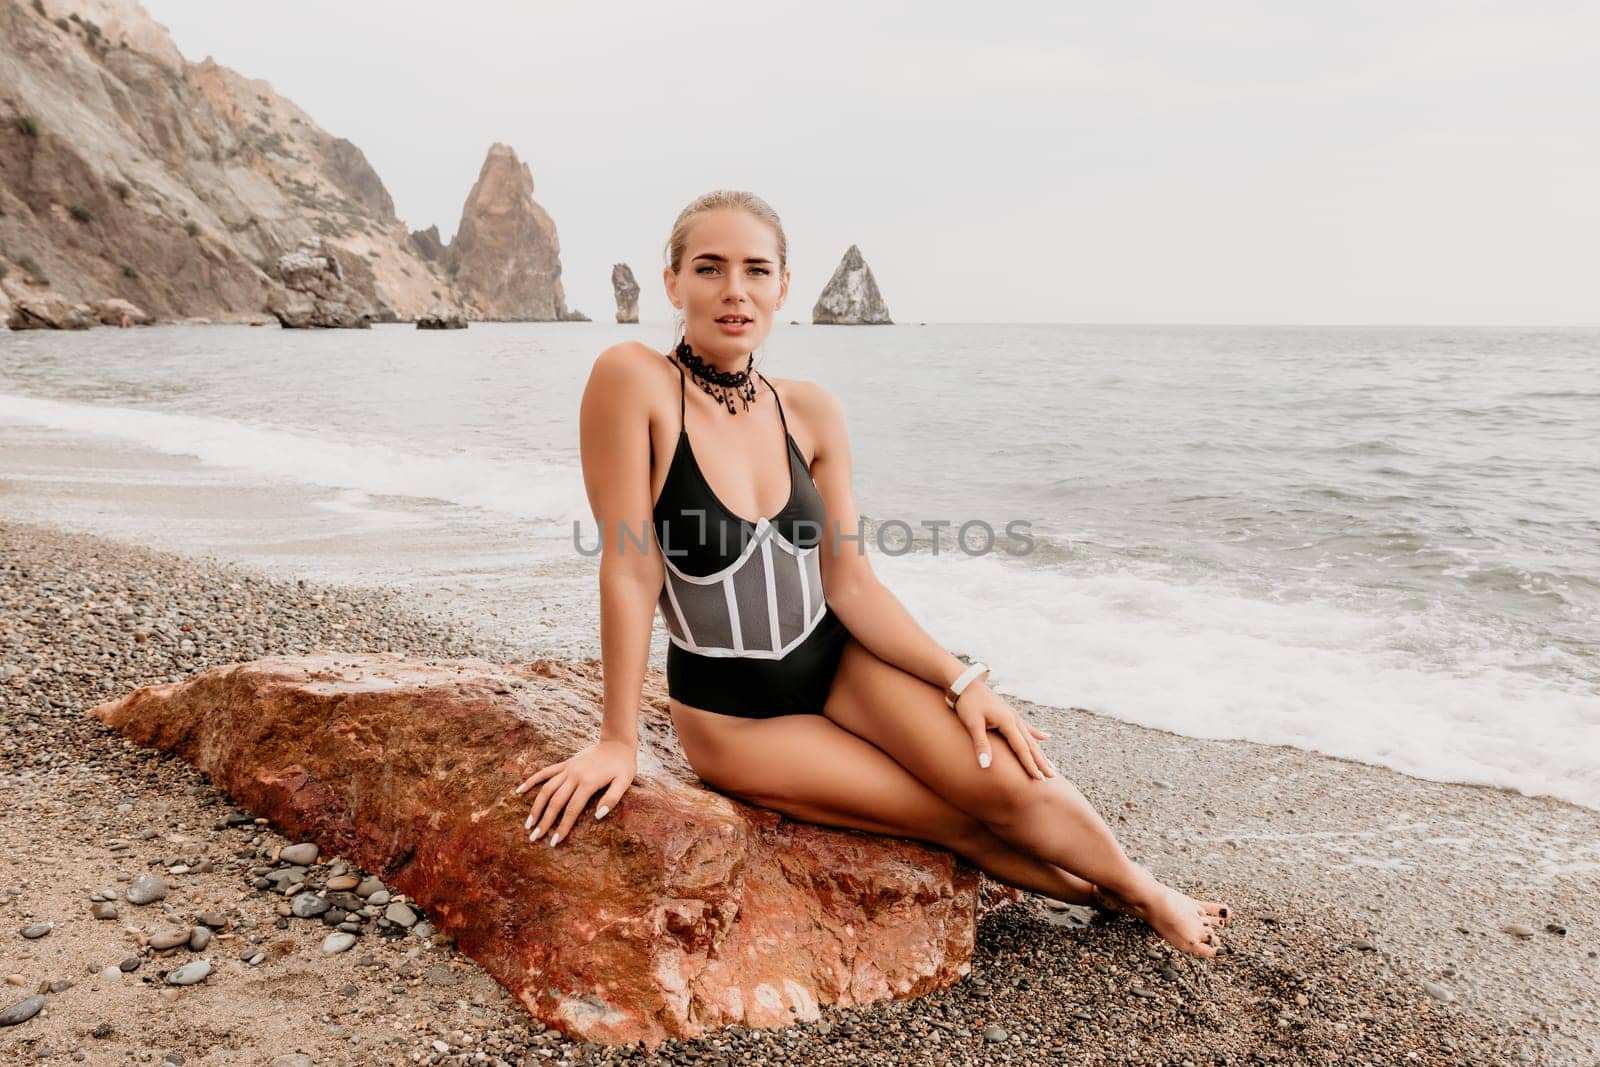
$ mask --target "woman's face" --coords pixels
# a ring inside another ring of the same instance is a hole
[[[775,315],[787,295],[789,270],[779,273],[777,236],[769,226],[744,210],[723,208],[704,213],[691,225],[678,274],[665,267],[664,279],[670,301],[685,314],[688,343],[698,355],[727,369],[740,369],[746,356],[760,345],[769,332]],[[734,316],[747,319],[742,325],[725,324],[719,320]]]

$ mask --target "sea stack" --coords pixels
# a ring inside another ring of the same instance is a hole
[[[827,284],[813,309],[813,324],[892,324],[892,320],[872,274],[857,246],[852,243]]]
[[[487,320],[512,321],[566,321],[575,317],[565,306],[557,232],[552,218],[533,200],[534,184],[529,168],[508,144],[493,143],[468,198],[456,233],[447,250],[448,268],[463,296]]]
[[[621,323],[638,324],[638,298],[640,289],[630,268],[624,263],[614,264],[612,275],[612,282],[617,304],[616,322]]]

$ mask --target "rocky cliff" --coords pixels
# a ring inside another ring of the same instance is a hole
[[[0,0],[0,321],[22,305],[90,307],[109,298],[123,298],[160,320],[272,321],[266,310],[287,298],[278,262],[312,236],[342,265],[343,281],[370,309],[374,322],[414,318],[434,304],[465,305],[471,318],[566,318],[554,224],[531,200],[531,178],[502,166],[497,145],[463,216],[464,233],[447,250],[434,227],[414,235],[395,215],[393,201],[378,175],[355,144],[327,132],[264,81],[248,79],[210,58],[191,64],[136,0]],[[460,285],[450,275],[451,253],[459,253]],[[502,220],[515,224],[511,235],[491,231]],[[526,190],[526,206],[511,194]]]
[[[827,284],[813,309],[813,324],[892,324],[892,320],[872,274],[857,246],[852,243]]]

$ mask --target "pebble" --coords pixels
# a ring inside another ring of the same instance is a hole
[[[989,1026],[984,1031],[984,1038],[986,1042],[995,1043],[1006,1041],[1010,1036],[1007,1030],[999,1026]]]
[[[285,847],[279,854],[279,861],[298,866],[308,866],[316,861],[319,851],[318,846],[312,842],[302,842]]]
[[[322,943],[322,952],[329,954],[343,952],[354,946],[358,940],[355,934],[347,932],[335,932],[327,936]]]
[[[138,879],[129,885],[124,895],[129,902],[142,906],[164,899],[168,892],[168,885],[160,876],[146,876]]]
[[[398,901],[388,905],[384,912],[384,917],[391,922],[408,928],[418,923],[418,917],[414,911],[403,902]]]
[[[375,877],[367,877],[359,882],[354,890],[357,896],[364,898],[368,898],[386,888],[381,880]]]
[[[341,892],[356,889],[360,883],[360,879],[353,875],[344,874],[329,878],[324,888],[329,892]]]
[[[197,926],[191,928],[189,940],[189,947],[191,951],[202,951],[209,946],[213,936],[212,930],[205,926]]]
[[[167,983],[171,985],[190,985],[200,982],[208,976],[212,969],[212,964],[207,960],[201,959],[187,963],[168,974],[166,978]]]
[[[1534,930],[1530,927],[1524,924],[1518,923],[1510,923],[1502,927],[1503,932],[1515,937],[1523,939],[1533,938],[1534,934]]]
[[[16,1025],[27,1021],[35,1016],[44,1006],[47,998],[42,994],[35,994],[0,1011],[0,1027]]]
[[[311,918],[319,916],[328,911],[331,906],[328,900],[313,892],[302,892],[294,897],[289,905],[293,916],[304,918]]]
[[[19,931],[22,937],[26,939],[39,939],[50,933],[53,928],[53,924],[44,922],[26,924]]]
[[[192,931],[188,928],[170,928],[158,931],[149,938],[149,944],[151,948],[160,951],[171,949],[189,943]]]
[[[1451,990],[1439,984],[1425,980],[1421,983],[1425,991],[1431,998],[1442,1003],[1449,1003],[1455,1000],[1456,996]]]
[[[116,920],[121,916],[116,905],[109,901],[100,901],[91,906],[91,914],[95,919],[104,920]]]

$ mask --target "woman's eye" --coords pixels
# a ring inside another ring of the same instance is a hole
[[[707,271],[713,271],[716,269],[714,267],[706,266],[702,266],[697,269],[697,273],[704,273]]]
[[[756,267],[758,268],[751,268],[756,272],[764,275],[770,272],[765,268]]]

